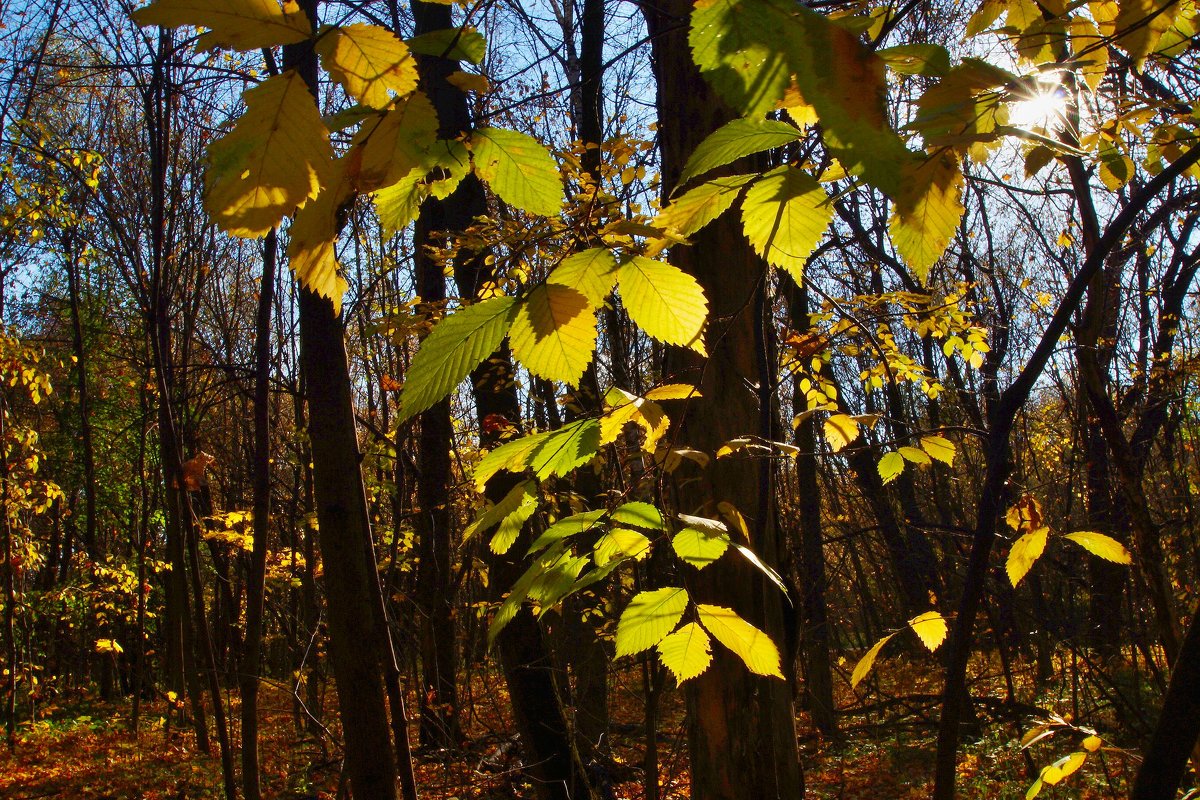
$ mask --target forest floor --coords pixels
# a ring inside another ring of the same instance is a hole
[[[68,703],[40,708],[39,721],[21,726],[15,753],[0,753],[0,799],[15,800],[54,798],[89,800],[183,800],[223,797],[219,757],[198,751],[192,731],[166,727],[164,701],[144,708],[140,736],[129,733],[129,703],[105,704],[86,694]],[[890,691],[845,695],[838,703],[855,711],[842,715],[842,737],[837,741],[818,737],[803,714],[798,722],[808,798],[913,799],[930,796],[937,704],[928,665],[893,663],[886,676]],[[475,676],[463,701],[464,727],[471,744],[458,754],[418,752],[415,767],[421,797],[437,800],[514,800],[533,796],[519,774],[519,754],[505,715],[507,704],[501,681],[493,675]],[[333,800],[338,794],[341,762],[335,744],[297,731],[291,694],[265,684],[260,697],[263,796],[283,800]],[[983,739],[964,745],[958,781],[962,798],[1023,799],[1041,768],[1079,748],[1068,736],[1022,751],[1019,739],[1032,726],[1028,720],[1012,719],[989,723]],[[613,688],[613,794],[622,800],[643,799],[643,741],[641,726],[642,701],[636,669],[617,675]],[[1042,791],[1040,797],[1093,799],[1121,797],[1133,762],[1121,752],[1107,749],[1066,780]],[[684,800],[689,794],[680,693],[670,690],[663,699],[659,738],[660,800]],[[237,697],[230,695],[230,719],[238,719]],[[331,694],[324,701],[330,719],[335,703]],[[992,696],[1004,696],[999,685]]]

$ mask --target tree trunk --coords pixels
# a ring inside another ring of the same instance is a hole
[[[698,450],[713,452],[730,439],[760,430],[760,400],[749,387],[773,382],[773,375],[762,374],[752,311],[765,280],[765,265],[749,249],[736,216],[728,213],[695,235],[693,245],[674,249],[671,260],[700,283],[710,304],[706,340],[710,356],[703,364],[693,354],[671,353],[666,371],[672,381],[696,382],[703,398],[691,401],[679,427],[679,440]],[[710,669],[686,685],[693,798],[700,800],[735,798],[795,798],[803,795],[803,778],[798,759],[791,688],[785,681],[752,675],[736,657],[718,645]],[[660,0],[643,6],[652,40],[656,79],[664,197],[676,187],[683,165],[698,143],[734,115],[706,85],[692,62],[685,23],[693,6],[685,0]],[[760,494],[774,488],[760,483],[759,469],[753,462],[725,459],[712,461],[701,480],[679,488],[680,511],[716,516],[718,502],[728,502],[747,516],[755,536],[750,546],[766,564],[778,564],[780,547],[767,503],[760,504]],[[695,601],[729,606],[778,642],[783,642],[783,595],[744,559],[726,558],[712,565],[688,582]]]

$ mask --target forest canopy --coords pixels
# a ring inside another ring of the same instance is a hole
[[[412,0],[121,0],[28,0],[0,5],[0,560],[6,791],[14,797],[529,797],[537,800],[784,797],[1194,797],[1200,790],[1200,493],[1197,283],[1200,260],[1200,68],[1195,0],[696,0]]]

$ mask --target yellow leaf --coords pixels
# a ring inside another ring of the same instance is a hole
[[[798,281],[802,279],[805,263],[819,242],[833,215],[832,202],[816,180],[801,170],[786,165],[767,173],[750,187],[742,203],[743,232],[756,251],[773,266],[785,269]]]
[[[592,358],[597,333],[595,311],[583,294],[572,288],[556,284],[545,284],[534,289],[521,303],[509,335],[514,357],[536,376],[575,386]]]
[[[150,5],[134,11],[131,16],[137,24],[167,27],[191,26],[209,28],[197,45],[203,49],[210,47],[227,47],[240,50],[252,50],[286,44],[298,43],[312,36],[312,29],[307,17],[293,0],[281,7],[277,0],[158,0]]]
[[[1006,561],[1006,572],[1014,589],[1031,568],[1044,551],[1048,539],[1049,527],[1039,527],[1024,534],[1013,543]]]
[[[897,478],[903,472],[905,465],[905,460],[899,453],[894,451],[885,454],[880,460],[877,468],[880,476],[885,484],[889,483]]]
[[[340,314],[341,302],[348,285],[341,275],[335,251],[338,234],[338,210],[354,195],[343,179],[324,189],[315,201],[308,204],[297,214],[290,227],[287,253],[291,269],[301,285],[313,292],[332,301],[335,314]]]
[[[1132,557],[1128,550],[1118,541],[1102,533],[1087,531],[1080,531],[1067,534],[1064,537],[1099,557],[1115,563],[1127,565],[1132,564]]]
[[[856,664],[852,672],[850,682],[852,688],[856,688],[860,682],[864,679],[871,669],[879,654],[882,648],[895,634],[893,633],[885,636],[875,643]]]
[[[858,438],[860,434],[857,422],[851,417],[845,414],[835,414],[826,420],[823,427],[826,439],[834,453],[838,452]]]
[[[1087,754],[1083,752],[1077,752],[1061,758],[1043,769],[1039,778],[1044,784],[1055,785],[1078,770],[1086,760]]]
[[[1119,0],[1119,12],[1114,22],[1114,26],[1117,33],[1115,44],[1128,53],[1139,67],[1149,53],[1154,51],[1162,34],[1172,27],[1181,3],[1158,0]]]
[[[705,630],[695,623],[688,623],[666,637],[656,645],[660,660],[672,673],[679,684],[703,673],[711,662],[711,640]]]
[[[931,457],[948,465],[952,465],[956,454],[956,449],[954,444],[949,440],[939,435],[923,436],[920,441],[922,449]]]
[[[906,461],[923,466],[929,466],[932,462],[930,456],[922,450],[913,447],[903,446],[897,450]]]
[[[948,634],[948,625],[945,619],[935,611],[928,611],[909,620],[908,624],[924,645],[931,652],[936,651],[945,640]]]
[[[700,391],[694,386],[687,384],[667,384],[655,388],[646,393],[645,398],[654,401],[688,399],[701,397]]]
[[[775,644],[768,635],[740,617],[732,609],[714,605],[696,604],[700,622],[709,633],[738,656],[753,674],[782,678],[780,655]]]
[[[1100,749],[1103,743],[1102,738],[1092,735],[1087,737],[1082,741],[1081,746],[1088,752],[1095,752]]]
[[[628,422],[632,422],[642,428],[645,434],[645,440],[642,447],[645,452],[653,453],[659,441],[669,428],[669,420],[657,403],[625,392],[614,386],[606,393],[605,404],[610,408],[600,420],[600,444],[609,444],[615,442]]]
[[[247,238],[262,237],[282,219],[318,195],[333,173],[333,153],[327,129],[322,121],[314,99],[302,77],[292,69],[244,92],[247,109],[232,130],[209,146],[205,207],[224,232]]]
[[[702,289],[695,279],[673,265],[639,256],[632,256],[618,267],[617,275],[620,292],[630,318],[650,336],[664,343],[687,346],[704,356],[705,352],[702,334],[709,307]]]
[[[1008,509],[1005,519],[1008,525],[1016,531],[1025,531],[1042,527],[1042,512],[1040,504],[1036,499],[1028,495],[1023,495],[1015,504]]]
[[[558,167],[550,153],[538,141],[527,135],[516,131],[490,127],[474,130],[470,142],[477,174],[506,202],[529,213],[545,216],[554,216],[559,213],[563,197],[563,189]]]
[[[655,227],[674,232],[685,238],[696,232],[718,217],[733,205],[744,186],[754,179],[755,175],[721,176],[701,184],[672,201],[654,220]]]
[[[360,103],[373,108],[385,108],[391,101],[390,91],[403,98],[417,87],[416,64],[406,45],[391,32],[379,26],[366,24],[353,24],[339,28],[325,27],[316,47],[323,65],[333,78],[344,87],[347,93]]]
[[[630,557],[640,560],[649,555],[651,544],[649,539],[642,533],[618,527],[614,527],[601,536],[594,547],[594,560],[597,567],[602,567],[619,558]]]
[[[472,91],[480,94],[484,94],[490,90],[490,83],[485,76],[473,73],[469,73],[464,71],[456,71],[446,77],[447,82],[465,92]]]
[[[616,284],[617,270],[616,259],[607,248],[593,248],[568,256],[552,271],[547,279],[548,283],[572,287],[583,294],[594,307],[600,307]]]
[[[357,189],[362,192],[372,192],[400,181],[429,160],[431,148],[437,140],[438,122],[435,110],[426,96],[421,91],[414,91],[396,103],[387,114],[365,122],[353,138],[350,151],[345,155],[349,165],[347,171]]]
[[[902,184],[889,225],[891,235],[897,250],[914,270],[919,280],[924,283],[931,268],[948,246],[958,228],[964,209],[958,199],[964,179],[954,150],[944,150],[925,159],[904,164]]]

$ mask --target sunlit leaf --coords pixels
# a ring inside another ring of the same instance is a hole
[[[352,140],[350,149],[345,158],[350,165],[348,170],[356,188],[363,192],[375,191],[400,181],[417,170],[427,171],[445,153],[444,149],[430,153],[437,139],[438,122],[435,110],[423,92],[414,91],[395,103],[394,107],[380,118],[364,123]]]
[[[732,206],[746,184],[755,179],[758,175],[739,175],[712,179],[697,186],[671,202],[654,220],[654,225],[687,238],[717,218]]]
[[[952,465],[956,454],[955,445],[949,440],[939,435],[922,436],[920,441],[921,447],[929,456],[948,465]]]
[[[407,39],[406,43],[411,52],[456,60],[464,60],[474,64],[480,64],[486,55],[486,39],[476,29],[470,26],[458,28],[443,29],[429,32]]]
[[[878,50],[877,55],[894,71],[903,74],[932,76],[937,77],[945,74],[950,68],[949,52],[944,47],[934,44],[922,44],[918,43],[896,46]]]
[[[651,544],[650,539],[640,532],[614,526],[601,536],[594,548],[594,559],[597,566],[603,566],[618,558],[632,558],[640,560],[649,555]]]
[[[642,592],[632,598],[619,620],[615,640],[615,653],[617,657],[639,653],[657,645],[673,630],[682,617],[688,603],[688,594],[683,588],[668,587]]]
[[[769,172],[750,187],[742,203],[742,215],[744,232],[757,253],[774,266],[785,269],[798,281],[803,279],[803,269],[808,257],[816,247],[833,217],[833,205],[820,184],[805,172],[785,165]]]
[[[858,423],[851,417],[845,414],[833,414],[825,422],[823,426],[825,437],[833,452],[838,452],[857,439],[860,434]]]
[[[721,557],[729,546],[729,539],[727,534],[712,535],[706,532],[693,528],[684,528],[672,537],[672,548],[678,557],[685,562],[698,569],[702,569]]]
[[[325,26],[316,46],[322,64],[334,80],[341,84],[349,95],[359,102],[374,108],[385,108],[392,100],[391,92],[401,97],[413,91],[417,84],[416,64],[406,45],[387,29],[370,24],[353,24],[335,28]]]
[[[606,513],[604,509],[599,509],[579,513],[562,518],[551,525],[532,543],[528,550],[527,555],[534,555],[564,540],[589,531],[599,533],[607,524],[604,518]]]
[[[891,235],[898,252],[913,269],[922,283],[926,280],[930,269],[946,249],[958,228],[964,209],[959,200],[963,179],[958,160],[953,151],[942,151],[922,160],[909,161],[903,168],[903,180],[889,225]]]
[[[640,501],[634,501],[620,505],[611,514],[612,523],[637,528],[648,531],[660,532],[665,530],[665,524],[660,510],[651,504]]]
[[[489,505],[477,518],[464,529],[462,536],[464,543],[477,534],[485,532],[493,526],[500,525],[502,530],[507,526],[503,536],[499,530],[491,543],[493,551],[501,554],[507,551],[516,538],[513,529],[518,533],[521,527],[536,509],[537,503],[536,484],[528,479],[517,484],[497,503]]]
[[[335,315],[340,314],[342,298],[349,285],[341,274],[336,255],[336,245],[339,227],[338,218],[342,206],[353,197],[353,192],[344,180],[336,180],[322,191],[316,200],[305,205],[296,215],[289,229],[289,241],[287,251],[290,266],[300,284],[311,291],[332,301]],[[342,168],[339,161],[338,172]]]
[[[702,289],[696,280],[671,264],[639,256],[631,256],[618,267],[618,284],[624,306],[630,317],[646,334],[665,343],[689,347],[704,355],[702,332],[707,317],[708,305]]]
[[[529,435],[502,445],[486,454],[476,466],[474,476],[477,490],[482,491],[488,480],[501,470],[517,472],[530,468],[540,480],[552,475],[562,476],[594,458],[600,445],[600,425],[598,419],[588,418],[567,424],[556,430]]]
[[[333,153],[327,129],[322,121],[314,99],[302,77],[294,70],[270,78],[243,93],[247,109],[230,131],[208,147],[209,164],[206,176],[205,207],[221,228],[232,235],[251,238],[263,236],[287,215],[318,195],[322,187],[328,184],[333,173]],[[278,119],[287,119],[288,125],[277,125]]]
[[[547,283],[537,287],[524,298],[515,317],[509,335],[513,356],[533,374],[548,380],[575,386],[592,358],[597,335],[595,311],[583,294],[567,286]]]
[[[1006,571],[1012,585],[1015,588],[1042,554],[1046,546],[1049,532],[1049,527],[1040,527],[1023,534],[1013,543],[1006,561]]]
[[[1065,534],[1065,538],[1077,544],[1100,558],[1119,564],[1128,565],[1132,563],[1132,557],[1128,550],[1118,541],[1102,533],[1087,531],[1081,531]]]
[[[740,658],[751,672],[761,675],[782,678],[780,655],[775,644],[768,635],[743,619],[732,609],[715,605],[697,604],[697,610],[700,622],[711,635]]]
[[[897,451],[906,461],[923,466],[928,466],[932,464],[931,457],[924,451],[915,447],[901,446]]]
[[[1155,50],[1162,34],[1171,28],[1181,5],[1177,2],[1163,2],[1163,0],[1118,0],[1119,12],[1114,22],[1114,27],[1118,34],[1115,41],[1116,45],[1127,52],[1136,64],[1140,65],[1147,55]]]
[[[909,626],[930,652],[936,651],[945,640],[948,634],[948,625],[944,617],[935,611],[929,611],[915,617],[908,622]]]
[[[865,678],[873,666],[882,648],[895,634],[893,633],[885,636],[875,643],[863,656],[856,664],[852,672],[850,680],[851,688],[857,688],[858,684]]]
[[[1087,737],[1080,743],[1086,752],[1096,752],[1103,746],[1103,740],[1095,734]]]
[[[563,190],[558,168],[549,152],[533,138],[520,132],[499,128],[485,127],[473,131],[470,144],[477,173],[496,193],[502,200],[529,213],[547,216],[557,215],[561,207]]]
[[[741,118],[727,123],[710,134],[698,145],[689,158],[679,178],[679,185],[683,186],[693,178],[700,176],[711,170],[731,163],[746,156],[785,145],[804,137],[803,132],[786,123],[763,119]],[[727,191],[745,183],[750,176],[735,176],[725,179],[726,185],[718,188]],[[741,182],[730,186],[729,181]]]
[[[131,15],[136,24],[169,27],[190,26],[210,29],[198,44],[201,48],[224,47],[241,50],[252,50],[302,42],[313,34],[307,15],[291,0],[282,6],[275,0],[157,0],[150,5],[136,10]]]
[[[431,407],[457,387],[475,367],[496,350],[506,334],[514,316],[515,298],[500,295],[463,308],[445,317],[422,342],[409,370],[400,399],[399,421],[403,421]]]
[[[688,623],[666,637],[656,645],[660,660],[671,672],[679,684],[703,673],[711,663],[711,640],[705,630],[696,623]]]
[[[905,467],[905,461],[902,455],[897,452],[893,451],[885,454],[879,461],[877,468],[879,474],[885,484],[889,483],[899,477]]]
[[[649,390],[645,395],[646,399],[656,401],[689,399],[702,397],[700,391],[694,386],[687,384],[666,384]]]
[[[600,308],[615,286],[617,277],[617,262],[611,251],[606,248],[591,248],[568,256],[551,271],[546,283],[570,287],[583,294],[594,308]]]
[[[1078,770],[1086,760],[1087,756],[1086,752],[1076,752],[1061,758],[1043,769],[1039,778],[1045,785],[1055,785]]]

